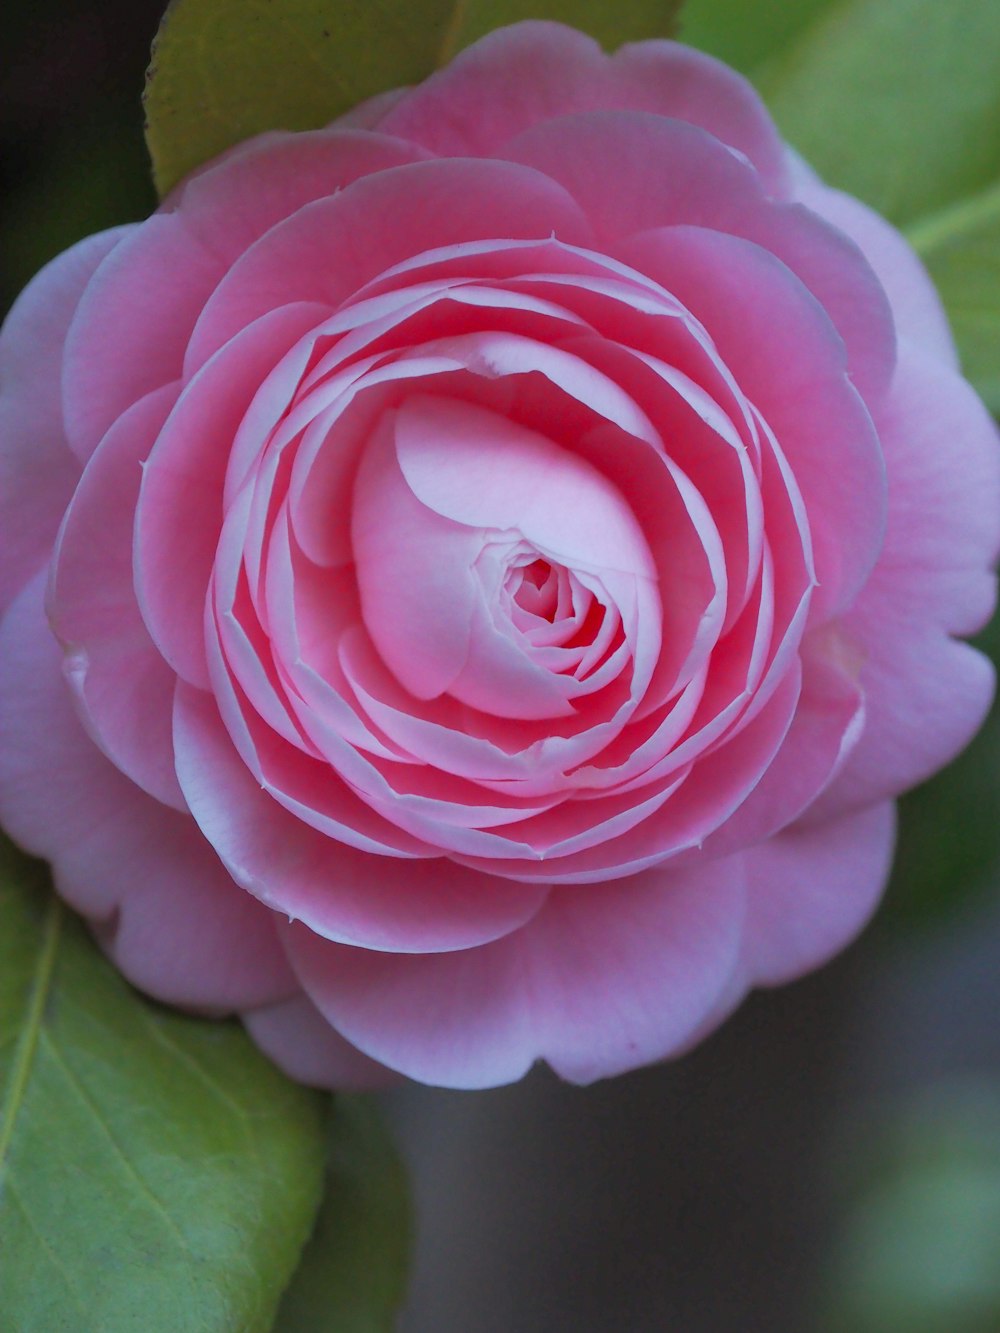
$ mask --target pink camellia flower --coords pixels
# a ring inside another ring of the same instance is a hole
[[[321,132],[264,134],[193,173],[147,222],[88,238],[43,271],[10,314],[2,339],[3,591],[0,811],[14,838],[53,863],[57,884],[134,984],[170,1003],[241,1014],[256,1041],[297,1078],[360,1086],[399,1072],[434,1084],[475,1087],[515,1080],[540,1058],[569,1080],[588,1081],[671,1055],[706,1033],[755,985],[774,985],[819,964],[851,938],[872,910],[890,864],[894,796],[945,763],[979,726],[993,691],[989,663],[960,641],[990,614],[1000,511],[995,427],[964,380],[934,290],[904,240],[863,206],[826,188],[787,152],[753,89],[720,63],[669,41],[630,45],[611,57],[570,28],[533,22],[493,33],[419,87],[379,98]]]

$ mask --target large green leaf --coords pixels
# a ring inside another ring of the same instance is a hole
[[[421,81],[463,47],[492,28],[527,18],[551,18],[571,23],[610,45],[670,33],[680,0],[621,0],[612,7],[602,0],[424,0],[417,7],[409,0],[384,0],[365,6],[326,0],[172,0],[156,38],[146,87],[147,139],[158,189],[164,193],[189,171],[241,140],[273,128],[296,130],[319,127],[376,93]]]
[[[686,0],[679,22],[680,39],[720,58],[745,73],[753,72],[775,53],[786,48],[793,39],[803,32],[817,15],[830,7],[832,0],[753,0]]]
[[[333,1121],[326,1197],[300,1267],[282,1303],[275,1326],[276,1333],[390,1333],[404,1292],[411,1227],[410,1204],[404,1168],[370,1098],[358,1096],[341,1096],[336,1099],[336,1117]]]
[[[773,61],[760,77],[764,94],[787,137],[826,178],[871,204],[897,224],[908,225],[993,183],[1000,170],[1000,10],[993,0],[850,0],[834,5]]]
[[[7,849],[0,886],[0,1327],[23,1333],[252,1333],[270,1329],[278,1300],[299,1258],[319,1204],[324,1160],[324,1098],[285,1079],[257,1052],[237,1025],[186,1018],[140,999],[101,957],[83,928],[50,891],[41,868]]]

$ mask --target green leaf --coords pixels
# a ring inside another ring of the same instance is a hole
[[[683,41],[716,56],[745,73],[751,73],[777,51],[782,50],[807,27],[817,14],[830,7],[831,0],[756,0],[755,4],[744,0],[686,0],[681,14],[679,35]]]
[[[276,1333],[391,1333],[396,1311],[403,1297],[412,1224],[405,1171],[369,1097],[338,1096],[334,1105],[327,1193],[303,1261],[283,1301],[275,1326]]]
[[[339,4],[332,0],[172,0],[154,43],[146,90],[147,140],[158,190],[163,194],[192,169],[246,138],[270,129],[300,130],[320,127],[375,94],[423,80],[460,49],[494,27],[529,17],[560,19],[589,32],[608,45],[670,33],[680,0],[620,0],[614,7],[597,0],[424,0],[416,14],[411,0],[379,0],[378,5]]]
[[[1000,10],[991,0],[852,0],[832,6],[761,73],[759,81],[785,135],[828,180],[856,195],[901,226],[912,223],[993,183],[1000,168]]]
[[[614,49],[623,43],[672,36],[678,29],[677,17],[684,0],[626,0],[612,5],[606,0],[452,0],[453,15],[448,42],[442,53],[443,59],[450,59],[453,54],[496,28],[527,19],[546,19],[561,22],[589,33],[608,49]]]
[[[100,955],[82,926],[50,891],[42,868],[7,848],[0,873],[0,1308],[3,1327],[23,1333],[133,1333],[254,1333],[270,1329],[277,1304],[301,1253],[319,1203],[322,1178],[325,1099],[286,1080],[259,1054],[236,1024],[207,1022],[169,1012],[137,996]]]

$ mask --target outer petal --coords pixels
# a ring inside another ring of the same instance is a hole
[[[990,616],[995,594],[994,562],[1000,537],[1000,457],[996,427],[967,382],[913,349],[904,352],[890,397],[876,422],[885,449],[889,482],[889,515],[885,545],[876,569],[853,610],[843,620],[844,633],[857,645],[867,718],[862,738],[831,790],[821,800],[816,813],[822,817],[894,795],[922,780],[951,759],[968,741],[983,720],[993,694],[993,669],[982,655],[949,635],[972,633]]]
[[[144,465],[136,515],[133,571],[139,606],[148,629],[162,656],[181,677],[205,688],[208,682],[203,631],[203,609],[223,520],[224,482],[234,440],[248,409],[274,368],[314,322],[315,308],[307,303],[275,309],[242,331],[185,386]],[[269,384],[282,409],[294,393],[295,382],[279,368]],[[270,397],[265,387],[261,396]]]
[[[58,889],[73,906],[99,923],[102,942],[130,981],[168,1002],[219,1009],[266,1003],[289,993],[294,987],[275,933],[273,915],[233,884],[191,819],[152,800],[119,773],[86,737],[76,719],[61,671],[61,653],[42,615],[43,578],[37,575],[11,607],[0,631],[0,727],[5,741],[0,755],[0,816],[11,835],[29,851],[51,860]]]
[[[626,46],[609,58],[591,38],[563,25],[535,21],[509,26],[482,39],[397,103],[378,125],[381,130],[415,141],[442,156],[491,156],[515,135],[541,121],[578,112],[609,109],[645,111],[699,125],[748,158],[776,189],[785,186],[783,151],[772,121],[752,86],[727,66],[686,46],[666,41],[649,41]]]
[[[70,504],[54,552],[47,607],[51,625],[68,653],[63,668],[75,693],[81,718],[96,743],[117,767],[152,796],[179,809],[185,809],[174,769],[171,735],[175,675],[153,645],[138,608],[132,576],[133,526],[143,464],[177,396],[178,386],[172,384],[139,401],[115,423],[87,465]]]
[[[83,292],[97,268],[131,228],[123,227],[92,236],[61,255],[38,274],[12,308],[0,335],[0,526],[3,539],[3,559],[0,565],[0,612],[47,558],[80,469],[66,444],[61,397],[62,357],[66,334]]]
[[[453,159],[420,162],[375,172],[338,193],[305,206],[266,233],[231,266],[200,315],[187,352],[186,367],[192,372],[236,333],[268,310],[297,301],[322,302],[333,310],[385,270],[425,250],[494,238],[538,240],[555,234],[571,243],[587,244],[592,235],[582,213],[563,188],[542,173],[514,164]]]
[[[70,446],[84,460],[117,416],[141,396],[180,376],[191,331],[208,297],[241,253],[273,225],[313,199],[332,194],[360,175],[424,157],[413,145],[353,131],[330,130],[301,136],[267,135],[225,156],[194,176],[103,263],[77,313],[67,342],[65,381]]]
[[[743,854],[747,884],[747,920],[742,963],[750,984],[777,985],[820,966],[852,940],[873,912],[890,871],[895,829],[894,805],[887,802],[868,808],[850,816],[810,828],[796,826]]]
[[[899,335],[958,371],[958,357],[948,320],[936,288],[917,254],[896,228],[860,201],[842,192],[825,187],[819,181],[797,187],[796,198],[856,242],[872,267],[888,295]]]
[[[546,1059],[561,1076],[581,1084],[660,1059],[677,1049],[714,1005],[736,962],[743,912],[743,882],[738,861],[706,862],[682,872],[652,871],[624,883],[558,891],[532,923],[500,942],[452,954],[402,958],[333,946],[299,926],[292,927],[285,945],[306,989],[321,1012],[347,1039],[376,1059],[420,1081],[451,1087],[486,1087],[519,1079],[536,1059]]]
[[[294,1080],[339,1091],[378,1089],[398,1081],[399,1075],[365,1056],[342,1037],[330,1026],[304,994],[299,993],[288,999],[250,1010],[242,1015],[244,1024],[256,1044]]]

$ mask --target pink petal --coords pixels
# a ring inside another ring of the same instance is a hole
[[[443,771],[474,780],[487,789],[520,797],[543,795],[573,784],[567,775],[575,765],[593,757],[623,727],[626,713],[632,711],[630,700],[620,705],[609,720],[598,720],[591,716],[565,736],[550,721],[542,727],[486,718],[447,697],[434,701],[434,708],[414,706],[414,701],[385,667],[363,633],[348,633],[343,638],[342,664],[350,691],[379,731],[408,754]]]
[[[548,888],[513,885],[471,872],[457,872],[440,859],[416,859],[403,853],[379,855],[359,851],[326,836],[283,809],[259,784],[234,749],[210,696],[182,685],[178,692],[176,734],[179,778],[194,815],[237,881],[282,913],[302,920],[325,937],[375,950],[414,952],[460,949],[502,936],[532,918],[546,898]]]
[[[184,389],[145,464],[136,516],[135,581],[142,616],[159,651],[181,677],[203,687],[208,685],[203,629],[203,608],[223,519],[223,487],[233,441],[254,396],[290,347],[315,323],[315,308],[307,305],[276,309],[234,338]],[[296,387],[278,376],[286,403]]]
[[[936,288],[917,254],[897,229],[860,201],[816,182],[796,189],[797,199],[847,235],[859,246],[888,295],[899,334],[953,369],[958,370],[958,357],[946,314]]]
[[[285,1073],[298,1082],[339,1091],[381,1089],[398,1081],[399,1076],[361,1053],[332,1028],[303,994],[250,1010],[241,1016],[252,1039]]]
[[[63,523],[55,550],[47,604],[50,624],[66,650],[64,670],[75,696],[82,720],[93,740],[120,770],[156,799],[181,810],[185,808],[174,770],[171,732],[175,675],[157,651],[140,616],[132,580],[132,555],[134,514],[144,462],[177,396],[179,386],[169,385],[141,400],[116,422],[87,464]]]
[[[547,22],[523,22],[490,34],[466,50],[396,104],[379,123],[380,129],[420,143],[442,156],[493,156],[516,134],[550,118],[580,112],[614,108],[649,112],[699,125],[751,160],[777,189],[784,181],[782,146],[770,117],[751,85],[720,62],[684,46],[664,40],[623,46],[613,57],[606,56],[595,41],[570,28]]]
[[[743,917],[743,882],[738,866],[713,861],[681,872],[654,871],[619,884],[560,890],[531,924],[495,944],[454,953],[405,958],[334,946],[298,926],[291,929],[285,945],[307,993],[326,1018],[351,1042],[374,1059],[426,1083],[451,1087],[486,1087],[518,1080],[536,1060],[544,1059],[563,1077],[582,1084],[670,1056],[711,1008],[736,962]]]
[[[1000,454],[996,427],[971,388],[957,375],[919,352],[905,351],[892,392],[877,422],[886,455],[889,483],[889,515],[885,546],[872,578],[843,622],[844,634],[857,645],[867,718],[862,739],[820,808],[827,815],[895,795],[929,776],[963,748],[984,719],[993,694],[994,670],[980,653],[949,635],[972,633],[990,616],[997,586],[992,570],[1000,537]]]
[[[75,452],[84,460],[118,415],[147,393],[199,368],[184,364],[188,342],[205,302],[241,253],[272,226],[315,198],[331,195],[358,176],[423,157],[421,150],[383,136],[332,129],[299,135],[273,134],[254,140],[199,171],[171,195],[161,210],[134,230],[111,261],[103,263],[74,320],[67,343],[65,384],[69,437]]]
[[[105,759],[80,728],[61,671],[61,653],[42,615],[43,578],[37,575],[11,607],[0,630],[0,726],[5,740],[0,756],[0,816],[11,835],[29,851],[51,861],[59,891],[76,908],[100,924],[102,941],[127,976],[138,986],[170,1002],[221,1010],[265,1003],[287,994],[293,986],[268,912],[232,882],[190,818],[164,806],[144,794]]]
[[[47,558],[80,470],[66,443],[61,394],[62,359],[66,333],[86,286],[102,261],[131,229],[123,227],[95,235],[77,244],[43,269],[16,301],[0,332],[0,528],[3,534],[3,561],[0,567],[0,610],[4,609]]]
[[[837,656],[838,645],[824,640],[831,638],[822,629],[806,640],[803,649],[804,666],[802,691],[792,723],[780,749],[745,802],[704,845],[713,855],[722,855],[766,842],[775,832],[791,823],[812,803],[842,765],[859,738],[864,724],[864,698],[854,675]]]
[[[536,168],[561,184],[582,208],[598,237],[616,255],[657,279],[658,273],[645,267],[626,244],[628,238],[648,230],[677,226],[705,228],[743,238],[761,246],[787,265],[823,306],[847,346],[849,369],[862,395],[873,402],[889,383],[894,362],[894,330],[888,299],[857,246],[843,234],[800,205],[777,204],[763,193],[761,180],[751,167],[702,130],[676,121],[628,112],[604,112],[550,121],[528,131],[505,147],[503,156]],[[698,308],[668,282],[667,288],[698,315]]]
[[[747,886],[747,918],[743,963],[752,985],[777,985],[820,966],[852,940],[872,914],[888,877],[894,843],[895,815],[893,803],[882,803],[846,817],[807,828],[793,827],[742,854]]]
[[[405,481],[397,459],[394,418],[384,418],[364,452],[356,483],[351,528],[362,610],[366,626],[383,659],[403,686],[419,699],[433,698],[448,690],[468,658],[477,590],[472,567],[482,545],[481,533],[432,511],[422,504]]]
[[[628,247],[631,260],[676,292],[710,331],[725,362],[780,444],[804,501],[814,548],[818,585],[813,598],[813,614],[818,620],[851,603],[872,569],[883,539],[886,487],[882,454],[869,414],[845,370],[841,342],[825,314],[787,267],[757,245],[703,229],[669,228],[636,238]]]
[[[525,849],[511,842],[506,861],[502,849],[491,849],[491,860],[463,854],[455,858],[465,864],[528,883],[543,879],[550,884],[584,884],[624,877],[664,862],[667,857],[692,853],[744,803],[780,748],[792,722],[800,692],[801,671],[796,659],[783,675],[761,711],[708,755],[695,751],[695,761],[685,765],[680,755],[670,772],[650,782],[642,797],[631,793],[631,805],[639,816],[633,826],[588,847],[561,855],[558,845],[540,863],[532,866]],[[669,800],[650,798],[645,792],[669,792]],[[586,828],[589,819],[586,805],[579,817]],[[531,823],[524,829],[511,831],[531,834]],[[623,808],[627,808],[626,797],[618,797]]]
[[[613,570],[655,578],[655,569],[641,530],[619,491],[594,467],[575,454],[493,412],[445,398],[425,396],[407,398],[395,415],[395,443],[402,475],[419,501],[444,517],[473,528],[514,529],[545,554],[572,569]],[[523,355],[545,361],[551,349],[526,345]],[[498,374],[513,372],[497,355],[495,362]],[[603,377],[592,371],[593,392]],[[483,356],[490,357],[487,337],[483,338]],[[515,339],[496,339],[509,348]]]
[[[420,162],[381,171],[357,181],[339,193],[306,206],[269,231],[237,260],[206,304],[188,348],[187,365],[193,371],[242,328],[274,308],[298,301],[319,302],[333,309],[383,271],[418,252],[489,238],[534,239],[556,235],[572,243],[586,243],[591,233],[579,210],[563,189],[542,174],[517,165],[466,160]]]

